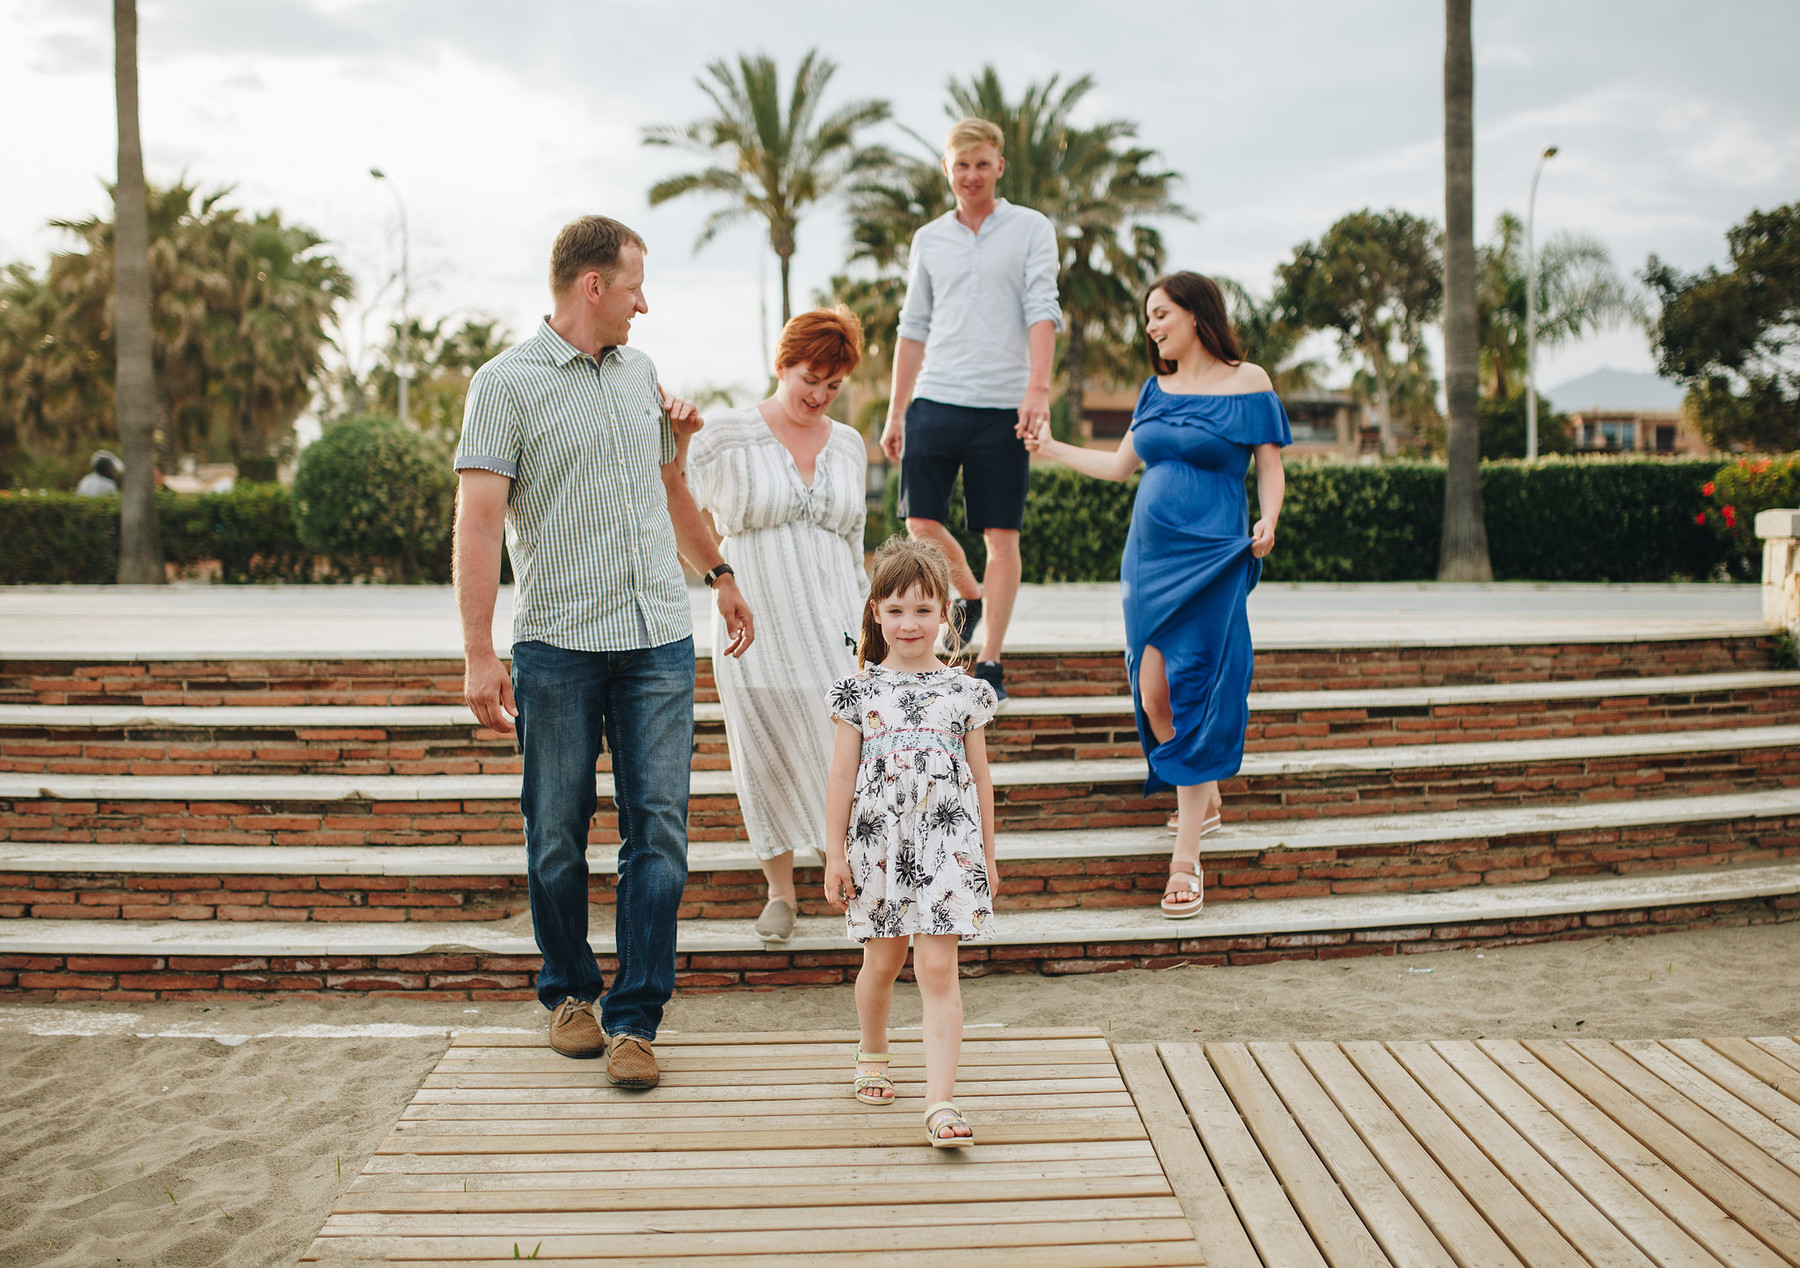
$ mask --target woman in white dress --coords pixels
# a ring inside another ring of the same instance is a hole
[[[797,913],[793,851],[799,846],[823,852],[826,820],[825,786],[834,737],[825,697],[833,682],[856,672],[855,645],[867,583],[863,560],[867,457],[860,433],[826,414],[860,357],[863,331],[856,317],[842,307],[797,315],[783,329],[775,360],[776,392],[758,405],[709,415],[703,428],[686,443],[686,478],[700,506],[709,511],[723,539],[721,550],[757,620],[757,639],[741,658],[714,657],[714,672],[723,709],[733,777],[751,843],[768,883],[768,900],[755,928],[764,941],[786,941]],[[723,646],[723,633],[715,619],[714,646]]]

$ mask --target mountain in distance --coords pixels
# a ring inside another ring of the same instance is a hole
[[[1603,368],[1544,390],[1543,394],[1559,413],[1570,413],[1589,410],[1626,412],[1679,411],[1686,393],[1683,387],[1650,373]]]

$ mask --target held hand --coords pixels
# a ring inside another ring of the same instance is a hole
[[[726,647],[718,650],[735,658],[741,657],[754,640],[753,615],[731,575],[727,574],[717,579],[715,586],[717,608],[724,620],[729,641]]]
[[[884,428],[880,441],[880,448],[891,462],[900,462],[904,445],[904,418],[890,415]]]
[[[483,657],[468,657],[465,663],[465,701],[483,727],[498,734],[511,735],[516,731],[514,720],[518,713],[509,676],[505,667],[496,655],[490,652]]]
[[[703,420],[698,408],[692,401],[673,396],[659,383],[657,388],[664,409],[669,419],[672,429],[677,437],[694,433],[702,428]]]
[[[1048,452],[1048,447],[1056,443],[1050,435],[1047,420],[1022,433],[1021,436],[1025,447],[1030,453]]]
[[[1039,431],[1049,418],[1049,387],[1030,387],[1018,407],[1018,422],[1015,427],[1015,434],[1022,438]]]
[[[827,850],[826,855],[826,865],[824,871],[824,888],[826,901],[838,911],[845,911],[849,902],[857,896],[846,857],[841,850]]]
[[[1251,546],[1253,557],[1260,559],[1268,555],[1273,548],[1275,531],[1273,523],[1266,519],[1259,519],[1253,526],[1251,536]]]

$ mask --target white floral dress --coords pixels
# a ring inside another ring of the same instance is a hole
[[[923,934],[954,934],[966,942],[994,936],[992,898],[983,848],[978,793],[966,758],[964,735],[989,723],[997,710],[997,696],[988,684],[949,667],[916,675],[870,665],[857,674],[834,683],[828,696],[832,716],[859,728],[863,741],[846,845],[847,859],[856,893],[847,910],[848,935],[855,940]]]

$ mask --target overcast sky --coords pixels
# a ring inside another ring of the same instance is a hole
[[[368,299],[398,267],[392,197],[367,174],[376,165],[392,175],[410,214],[416,307],[428,316],[486,314],[527,333],[544,311],[547,247],[560,223],[596,210],[626,220],[649,240],[648,313],[632,340],[655,357],[671,387],[760,383],[758,279],[766,241],[750,227],[730,231],[696,256],[691,245],[706,203],[646,206],[649,184],[696,161],[639,144],[643,124],[691,120],[707,105],[693,81],[711,59],[766,50],[785,71],[815,45],[840,64],[828,101],[886,97],[900,120],[934,138],[944,127],[944,83],[994,63],[1010,93],[1053,75],[1094,77],[1085,118],[1126,117],[1184,180],[1178,193],[1196,220],[1164,224],[1172,265],[1233,277],[1266,292],[1275,265],[1350,209],[1393,206],[1442,220],[1442,4],[1435,0],[1127,4],[1088,0],[915,0],[905,5],[677,0],[632,5],[532,0],[140,0],[142,127],[150,179],[235,185],[238,206],[279,210],[329,238]],[[1800,3],[1733,0],[1702,7],[1663,0],[1476,0],[1476,206],[1481,237],[1503,209],[1522,212],[1533,162],[1546,144],[1560,145],[1538,193],[1539,238],[1567,227],[1599,236],[1628,273],[1654,252],[1687,270],[1724,260],[1724,231],[1750,211],[1800,199]],[[0,0],[0,260],[41,260],[64,240],[44,222],[102,211],[115,161],[110,6],[102,0]],[[1539,381],[1549,386],[1599,367],[1652,368],[1643,336],[1622,330],[1544,355]],[[803,306],[844,257],[844,219],[829,205],[801,223],[794,299]],[[778,313],[772,261],[767,268],[770,312]],[[870,136],[908,145],[895,129]]]

